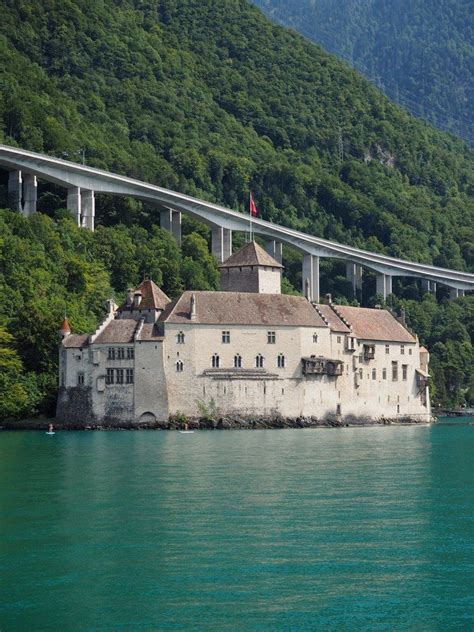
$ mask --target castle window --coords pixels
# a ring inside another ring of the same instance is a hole
[[[313,343],[317,343],[318,341],[318,336],[315,332],[313,335]]]
[[[280,368],[285,368],[285,357],[283,354],[279,354],[277,358],[277,367]]]
[[[242,357],[238,354],[234,356],[234,368],[241,368],[242,366]]]
[[[385,353],[388,354],[389,354],[390,350],[390,346],[389,345],[385,345]]]
[[[359,369],[359,378],[362,379],[363,379],[363,370],[361,369]]]
[[[113,384],[114,384],[114,369],[107,369],[106,376],[106,384],[110,385]]]
[[[387,379],[387,369],[385,368],[383,368],[382,373],[382,379],[385,380]]]
[[[396,361],[392,361],[392,381],[397,381],[398,379],[398,364]]]
[[[182,361],[180,360],[179,359],[176,363],[176,372],[183,372],[183,370],[184,366]]]
[[[222,343],[225,344],[229,344],[230,342],[230,331],[222,331]]]
[[[125,357],[125,350],[123,347],[119,347],[117,350],[117,359],[124,359]]]
[[[403,355],[405,354],[405,347],[406,346],[402,345],[400,347],[400,354]]]
[[[218,354],[214,354],[212,357],[211,362],[213,368],[219,368],[220,362],[220,358]]]
[[[337,336],[337,343],[339,343],[340,345],[341,341],[341,336]]]
[[[119,384],[123,384],[124,382],[124,370],[122,369],[116,369],[116,383]]]
[[[83,372],[79,372],[77,375],[77,384],[80,386],[84,385],[85,377],[84,379],[84,374]]]
[[[134,370],[132,369],[126,369],[126,383],[129,384],[133,384],[134,382]]]
[[[127,359],[134,359],[134,348],[132,347],[128,347],[127,350]]]
[[[411,354],[412,356],[412,350],[410,347],[408,351],[410,356]]]
[[[264,357],[260,354],[258,354],[255,359],[255,364],[256,368],[263,368],[264,366]]]
[[[376,368],[372,369],[372,379],[375,380],[376,380],[376,369],[374,369]]]
[[[267,334],[267,343],[270,344],[275,344],[276,340],[276,335],[275,331],[268,331]]]
[[[109,347],[108,350],[108,359],[115,359],[115,348],[113,347]]]
[[[183,332],[181,330],[176,336],[176,343],[179,344],[184,344],[185,340],[185,336]]]
[[[408,365],[404,364],[402,366],[402,380],[405,381],[407,380]]]

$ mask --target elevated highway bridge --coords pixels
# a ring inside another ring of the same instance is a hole
[[[67,206],[78,225],[94,231],[95,213],[95,194],[106,194],[131,197],[159,207],[162,227],[170,231],[180,244],[181,238],[181,213],[185,213],[209,225],[212,231],[212,251],[219,261],[224,261],[232,252],[232,231],[249,232],[249,216],[213,203],[198,199],[128,177],[61,159],[0,144],[0,168],[9,171],[8,190],[10,207],[28,216],[36,212],[37,190],[38,179],[53,183],[67,189]],[[319,258],[335,258],[345,262],[347,277],[352,284],[355,293],[361,288],[363,269],[372,270],[376,276],[376,292],[386,298],[392,291],[392,279],[399,276],[420,278],[426,291],[435,291],[437,283],[449,287],[451,297],[456,298],[474,289],[474,274],[461,271],[457,271],[391,257],[326,240],[257,218],[252,218],[252,231],[266,239],[268,251],[277,259],[281,261],[283,243],[303,253],[303,289],[310,300],[318,301],[320,297],[319,276]]]

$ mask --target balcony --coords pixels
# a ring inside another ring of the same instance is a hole
[[[311,356],[306,358],[302,358],[302,371],[303,375],[318,375],[339,376],[343,374],[343,362],[340,360],[334,360],[325,358],[321,356]]]

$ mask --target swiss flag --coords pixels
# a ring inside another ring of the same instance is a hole
[[[257,217],[257,209],[252,193],[250,193],[250,203],[249,201],[250,209],[250,215],[253,217]]]

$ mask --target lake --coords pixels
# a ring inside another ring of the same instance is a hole
[[[459,417],[430,427],[379,427],[331,429],[248,431],[203,431],[188,435],[163,431],[93,432],[59,432],[53,437],[40,432],[0,432],[0,631],[72,630],[474,630],[474,426]]]

